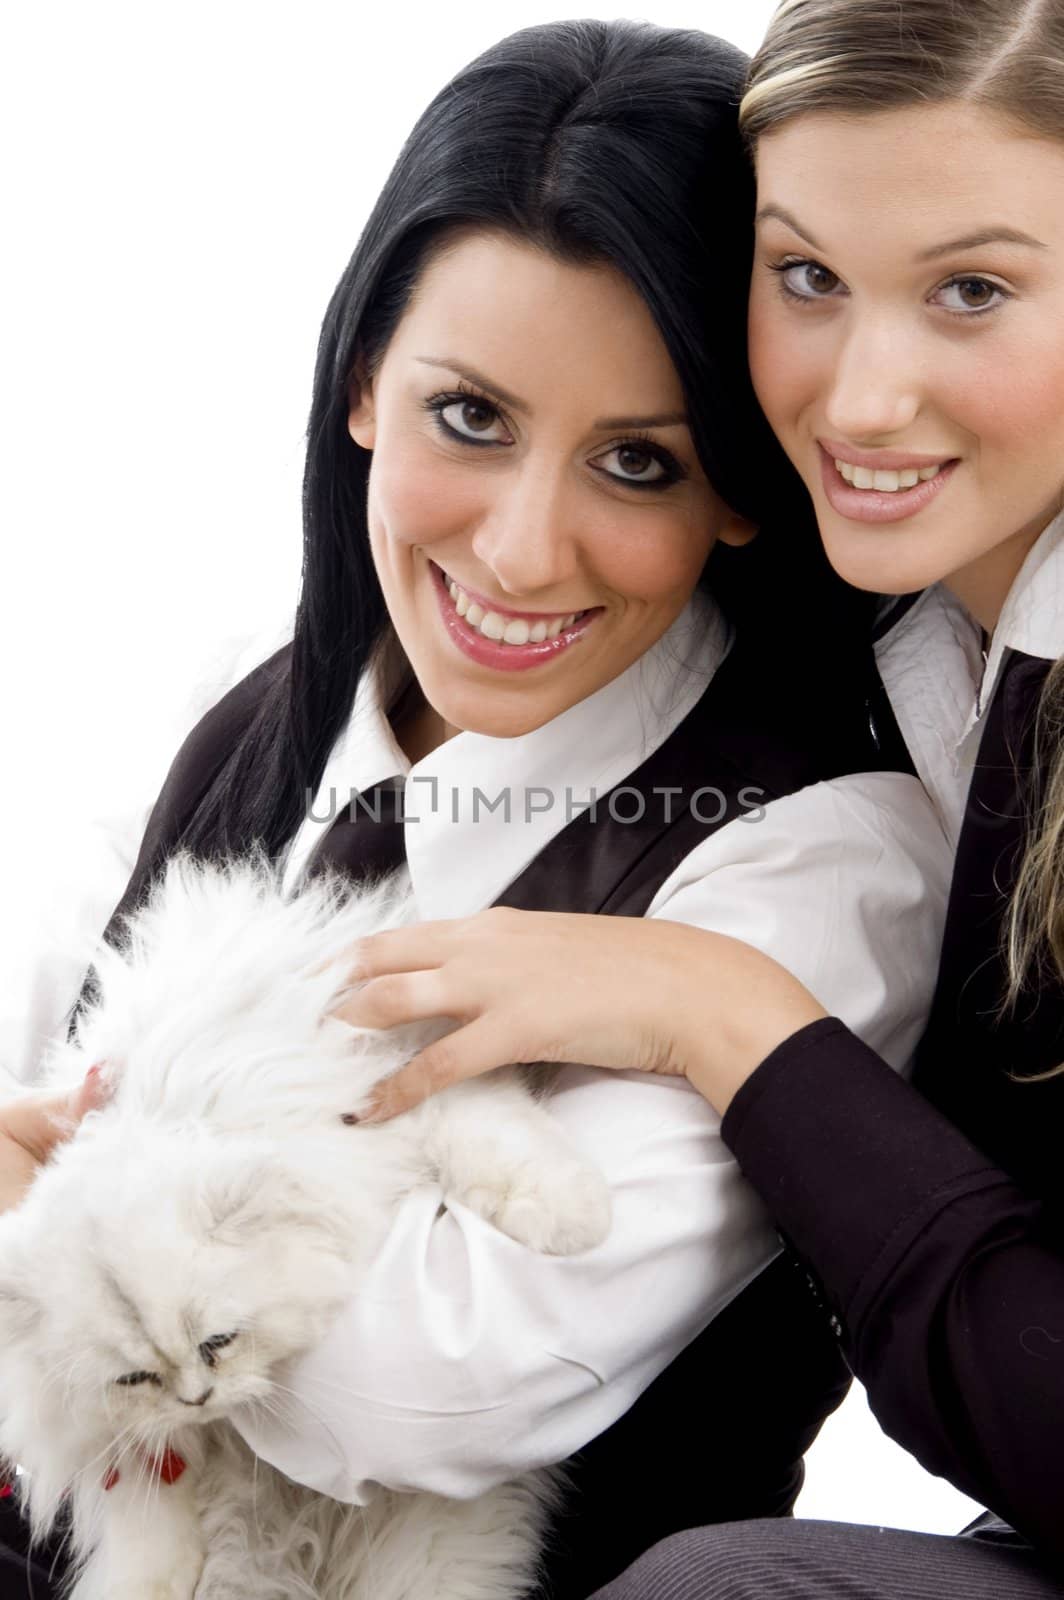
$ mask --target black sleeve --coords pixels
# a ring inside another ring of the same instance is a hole
[[[883,1428],[930,1470],[996,1512],[1049,1554],[1064,1557],[1064,1239],[1048,1207],[1023,1191],[839,1021],[825,1018],[799,1031],[768,1057],[737,1093],[724,1119],[722,1135],[782,1229],[816,1273],[839,1324],[847,1355]]]

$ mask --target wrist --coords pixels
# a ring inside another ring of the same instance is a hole
[[[692,1084],[722,1117],[739,1089],[773,1051],[808,1024],[830,1015],[804,986],[771,958],[735,941],[729,941],[740,958],[729,974],[718,971],[718,983],[708,974],[707,997],[687,1034],[685,1049],[685,1073]]]

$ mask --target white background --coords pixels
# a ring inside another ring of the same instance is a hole
[[[570,14],[609,17],[619,12],[576,0],[572,13],[542,3],[409,5],[309,0],[288,4],[187,0],[180,6],[9,0],[0,47],[0,142],[4,155],[0,320],[0,440],[0,675],[7,763],[0,804],[8,942],[19,937],[39,855],[56,824],[131,808],[157,789],[204,664],[224,657],[228,642],[281,622],[293,609],[299,574],[301,453],[318,327],[330,293],[405,134],[427,100],[457,68],[508,30]],[[860,1398],[850,1399],[813,1449],[803,1514],[953,1532],[971,1516],[967,1502],[883,1439]],[[716,32],[752,51],[774,7],[770,0],[649,0],[621,14]]]

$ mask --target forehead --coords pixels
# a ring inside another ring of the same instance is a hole
[[[1038,137],[994,113],[957,102],[861,114],[818,112],[797,117],[760,139],[757,152],[758,206],[780,205],[827,245],[833,240],[874,243],[875,248],[910,254],[977,227],[1007,227],[1034,234],[1047,243],[1064,242],[1064,143]]]
[[[464,359],[521,396],[568,387],[580,394],[593,391],[597,405],[605,385],[619,398],[655,397],[675,403],[680,397],[681,385],[650,312],[637,291],[618,270],[606,264],[573,264],[533,245],[493,233],[473,233],[457,239],[429,261],[388,351],[385,362],[430,357]]]

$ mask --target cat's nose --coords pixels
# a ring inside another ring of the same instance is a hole
[[[213,1386],[206,1388],[197,1398],[189,1399],[179,1394],[177,1398],[182,1405],[198,1407],[204,1405],[209,1399],[213,1393]]]

